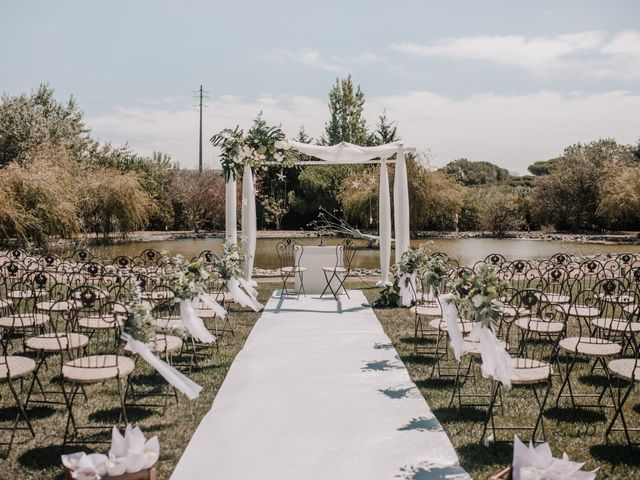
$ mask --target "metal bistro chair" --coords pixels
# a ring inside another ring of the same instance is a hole
[[[348,291],[344,286],[346,280],[349,276],[352,268],[353,259],[356,253],[355,245],[352,239],[348,238],[336,247],[336,264],[332,267],[323,267],[322,270],[327,283],[320,297],[321,299],[329,289],[336,300],[343,290],[349,299]],[[338,283],[337,289],[331,284],[335,278]]]
[[[282,286],[280,298],[290,294],[298,296],[302,293],[305,294],[303,277],[306,268],[300,266],[300,259],[302,258],[304,247],[291,238],[287,238],[277,243],[276,250],[279,258],[280,266],[279,270],[282,281]],[[294,279],[297,273],[300,279],[300,288],[297,290],[287,290],[287,283],[290,279]]]

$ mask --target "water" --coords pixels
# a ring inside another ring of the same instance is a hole
[[[501,239],[477,239],[433,239],[431,247],[432,251],[442,251],[462,264],[471,265],[492,253],[500,253],[508,259],[521,259],[525,260],[547,258],[555,253],[562,252],[580,255],[589,255],[622,251],[640,254],[640,245],[595,244],[549,240]],[[146,249],[166,250],[169,254],[174,255],[179,253],[188,258],[196,256],[204,250],[211,250],[217,253],[222,252],[223,239],[181,239],[173,240],[129,243],[107,246],[94,246],[89,249],[102,258],[112,258],[119,255],[136,256]],[[255,268],[277,268],[279,263],[276,251],[277,238],[262,238],[257,240]],[[359,268],[379,268],[379,257],[377,248],[367,249],[365,241],[356,241],[360,248],[354,259],[355,266]],[[320,238],[301,238],[295,240],[304,245],[320,245]],[[341,240],[336,238],[323,238],[323,245],[337,245]],[[428,240],[420,239],[411,241],[411,246],[416,247]]]

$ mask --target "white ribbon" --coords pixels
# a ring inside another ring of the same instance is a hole
[[[143,359],[163,377],[167,382],[187,396],[191,400],[196,399],[203,388],[197,384],[176,369],[159,358],[151,352],[148,346],[141,342],[134,339],[129,334],[122,334],[122,338],[126,341],[131,352],[137,354]]]
[[[554,458],[548,443],[544,443],[534,447],[530,442],[528,447],[521,442],[516,434],[514,438],[513,467],[513,480],[520,480],[525,478],[525,471],[532,476],[526,478],[541,478],[553,480],[595,480],[597,469],[593,471],[582,471],[583,463],[570,461],[566,453],[564,453],[561,459]]]
[[[180,307],[180,312],[182,323],[193,339],[197,340],[199,342],[207,344],[213,343],[216,341],[216,337],[209,332],[202,319],[198,317],[191,302],[187,300],[178,300]]]
[[[204,293],[198,296],[198,300],[208,307],[210,309],[215,312],[216,315],[224,319],[228,315],[227,312],[222,305],[221,305],[214,299],[208,294]]]
[[[243,279],[231,278],[225,282],[229,292],[234,299],[236,303],[240,304],[241,306],[248,307],[257,312],[263,309],[263,305],[259,303],[255,297],[257,293],[250,283]],[[243,290],[243,288],[249,289],[247,291]]]
[[[468,337],[470,340],[479,341],[482,360],[482,373],[484,377],[491,377],[499,381],[508,388],[511,388],[511,378],[513,371],[513,360],[502,344],[500,343],[492,329],[478,323],[474,327]]]
[[[464,339],[459,327],[459,318],[457,308],[453,301],[454,295],[450,293],[438,296],[441,307],[443,319],[445,321],[451,344],[456,359],[458,362],[465,352],[464,347]]]
[[[411,274],[406,273],[401,276],[398,282],[401,306],[408,307],[412,304],[411,303],[415,298],[415,292],[416,276],[415,272]]]

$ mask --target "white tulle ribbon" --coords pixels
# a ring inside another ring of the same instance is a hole
[[[165,362],[152,353],[147,345],[134,339],[127,334],[123,334],[122,338],[126,341],[131,352],[137,354],[149,364],[153,368],[170,384],[178,390],[185,394],[188,398],[192,400],[198,397],[202,387],[194,382],[189,378],[170,365]]]
[[[213,343],[216,341],[216,337],[209,332],[201,318],[196,313],[191,301],[185,300],[177,300],[180,306],[180,310],[181,320],[185,328],[189,333],[192,338],[199,342],[207,344]]]
[[[401,306],[408,307],[410,306],[413,300],[415,300],[415,292],[416,276],[415,272],[411,274],[406,273],[401,276],[398,282]]]
[[[222,305],[221,305],[214,299],[208,294],[205,293],[198,296],[198,300],[214,312],[218,316],[224,319],[227,315],[227,312]]]
[[[236,278],[231,278],[226,281],[227,288],[236,303],[240,304],[241,306],[248,307],[257,312],[263,309],[265,307],[260,303],[255,299],[257,293],[253,287],[244,279],[240,280]],[[246,291],[242,288],[248,288],[249,291]],[[247,287],[241,286],[243,282]]]
[[[513,371],[513,361],[503,344],[500,343],[492,329],[478,323],[474,327],[468,337],[470,340],[479,342],[482,361],[482,373],[484,377],[491,377],[499,381],[508,388],[511,388],[511,379]]]
[[[513,471],[512,475],[514,480],[523,480],[526,478],[541,478],[553,480],[595,480],[597,469],[593,471],[582,471],[583,463],[570,461],[566,453],[563,453],[562,459],[554,458],[550,447],[548,443],[544,443],[534,447],[530,442],[528,447],[521,442],[516,434],[514,440],[513,463],[512,462]],[[526,470],[527,474],[523,474]]]
[[[459,318],[457,308],[453,302],[454,294],[443,294],[438,297],[441,306],[443,318],[445,322],[453,351],[457,361],[460,361],[460,359],[465,352],[464,347],[464,339],[459,327]]]

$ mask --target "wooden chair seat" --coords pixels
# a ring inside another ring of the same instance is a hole
[[[7,316],[0,318],[0,328],[9,328],[22,329],[31,328],[44,325],[49,321],[49,315],[44,314],[21,313],[23,314],[18,314]]]
[[[624,306],[623,309],[626,313],[632,314],[636,312],[638,310],[639,306],[636,304],[631,303]]]
[[[551,377],[552,373],[552,369],[550,365],[544,362],[536,360],[524,358],[514,359],[514,368],[511,377],[511,383],[514,385],[529,385],[548,381]]]
[[[633,302],[633,297],[628,295],[623,294],[617,295],[609,295],[602,293],[598,294],[598,298],[606,302],[610,303],[625,304],[629,304]]]
[[[171,299],[175,297],[174,293],[168,290],[164,291],[160,291],[142,292],[141,297],[147,300],[162,300]]]
[[[347,269],[344,267],[340,267],[333,266],[331,267],[324,267],[321,269],[325,272],[347,273]]]
[[[28,289],[24,290],[9,291],[6,296],[11,299],[27,299],[40,297],[46,295],[46,290],[35,290]]]
[[[0,381],[3,381],[23,377],[35,371],[36,367],[36,363],[33,359],[26,357],[14,355],[4,356],[0,357]]]
[[[439,317],[443,314],[440,307],[437,303],[433,304],[429,304],[417,305],[413,307],[413,312],[418,315],[425,316]]]
[[[76,308],[76,302],[61,301],[44,301],[36,303],[36,308],[41,311],[62,312],[66,311],[70,311]]]
[[[93,289],[88,291],[91,295],[95,295],[95,298],[100,300],[108,297],[108,293],[102,290]],[[83,290],[79,290],[74,293],[74,298],[79,301],[81,301],[83,296],[84,294],[85,296],[85,291]]]
[[[12,305],[12,304],[11,300],[0,299],[0,309],[3,308],[5,308]]]
[[[429,326],[434,329],[438,330],[441,332],[447,332],[447,324],[442,318],[438,318],[430,321]],[[470,333],[473,328],[477,322],[463,321],[458,321],[458,328],[463,334]]]
[[[306,267],[296,266],[288,266],[286,267],[281,267],[280,270],[281,272],[288,273],[302,272],[306,271]]]
[[[610,372],[619,377],[626,380],[635,382],[640,380],[640,362],[632,358],[627,358],[623,359],[616,359],[607,363]]]
[[[182,347],[183,342],[181,338],[176,336],[170,335],[160,334],[156,334],[155,338],[150,340],[147,344],[150,350],[154,353],[170,353],[174,352],[178,350]],[[128,343],[125,347],[125,351],[131,352]]]
[[[570,316],[588,318],[594,318],[600,316],[600,310],[596,307],[581,305],[573,305],[569,308],[568,313]]]
[[[27,348],[35,351],[50,352],[58,352],[66,350],[74,350],[82,348],[89,343],[89,337],[85,335],[77,333],[48,333],[27,339],[26,344]]]
[[[569,337],[560,341],[559,346],[564,349],[573,353],[577,353],[589,356],[599,357],[614,356],[619,354],[622,348],[619,344],[603,339],[588,337]]]
[[[216,301],[224,303],[235,303],[235,299],[233,297],[230,292],[226,291],[222,292],[219,292],[210,294]]]
[[[109,380],[126,377],[134,370],[135,366],[134,361],[130,358],[125,356],[107,355],[91,355],[93,356],[82,357],[64,364],[62,368],[62,375],[65,380],[83,384],[100,383]]]
[[[123,325],[123,321],[120,316],[116,317],[112,315],[105,315],[103,316],[93,316],[85,317],[78,319],[78,325],[82,328],[92,330],[111,329],[115,327],[115,322],[118,322],[119,327]]]
[[[545,292],[542,294],[537,295],[541,298],[546,299],[549,303],[560,304],[567,304],[571,302],[571,299],[569,295],[556,293],[549,293]]]
[[[636,332],[640,331],[640,323],[636,322],[628,322],[628,321],[610,318],[598,318],[591,321],[592,325],[598,328],[618,332],[624,332],[628,331],[632,332]]]
[[[524,315],[530,315],[531,311],[524,307],[516,307],[512,305],[506,304],[501,305],[501,312],[505,315],[509,317],[516,317]]]
[[[180,317],[160,317],[155,320],[156,325],[160,328],[174,330],[184,330],[184,326],[182,321]]]
[[[523,317],[516,320],[515,323],[517,327],[523,330],[538,333],[549,333],[556,334],[562,332],[564,327],[564,322],[546,321],[540,319]]]
[[[474,356],[480,356],[481,354],[480,347],[480,343],[477,341],[470,340],[466,338],[463,340],[464,344],[464,350],[465,354],[468,354]],[[507,346],[505,341],[499,340],[499,343],[505,350]]]

